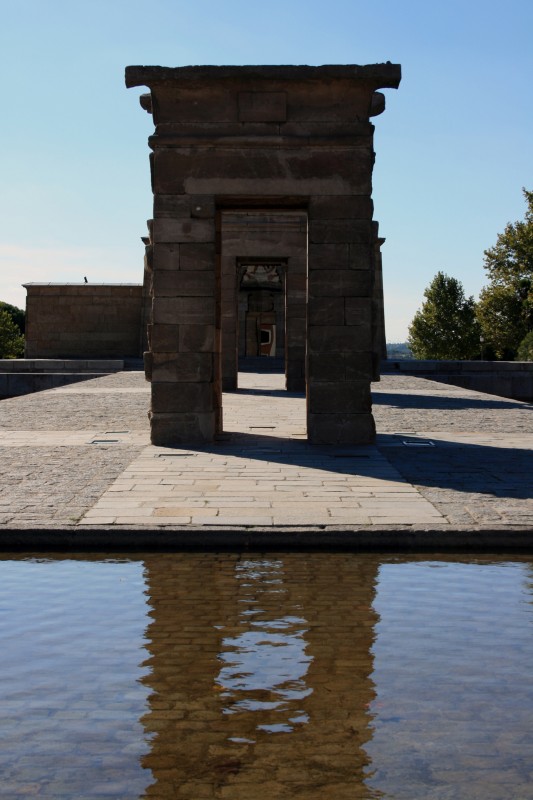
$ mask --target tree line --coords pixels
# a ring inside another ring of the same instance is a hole
[[[496,245],[484,251],[484,263],[489,283],[482,289],[478,302],[465,296],[461,282],[439,271],[424,293],[425,301],[415,315],[409,327],[408,345],[416,359],[464,359],[533,360],[533,192],[523,189],[527,207],[524,220],[508,223],[503,232],[497,235]]]

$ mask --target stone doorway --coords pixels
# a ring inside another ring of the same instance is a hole
[[[285,305],[286,303],[284,265],[280,263],[262,261],[258,263],[245,263],[239,266],[238,289],[238,359],[254,357],[275,358],[284,357]]]
[[[276,358],[277,362],[283,361],[286,378],[286,388],[290,391],[305,391],[306,284],[307,260],[307,214],[305,210],[280,209],[252,210],[226,210],[220,213],[221,315],[222,340],[221,348],[222,388],[227,391],[238,389],[238,363],[246,358]]]

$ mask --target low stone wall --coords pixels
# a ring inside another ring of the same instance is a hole
[[[383,360],[381,373],[403,373],[435,380],[440,382],[490,394],[529,402],[533,401],[533,362],[505,362],[471,361],[407,360]]]
[[[107,358],[137,357],[141,355],[142,286],[135,284],[84,284],[30,283],[24,285],[27,291],[26,314],[26,358]]]
[[[105,373],[122,371],[125,367],[124,359],[40,359],[36,358],[32,359],[26,358],[22,359],[0,359],[0,373]]]
[[[91,378],[101,377],[104,373],[0,373],[0,399],[15,397],[55,388],[90,379]]]

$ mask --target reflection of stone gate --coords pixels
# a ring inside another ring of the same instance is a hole
[[[377,616],[374,607],[377,562],[372,559],[318,554],[300,558],[290,556],[262,558],[189,554],[185,558],[162,556],[145,558],[146,592],[151,618],[146,633],[148,673],[142,682],[151,690],[143,722],[150,745],[149,752],[142,759],[142,766],[151,772],[154,782],[146,791],[144,797],[290,798],[351,800],[374,795],[364,787],[370,771],[365,750],[372,734],[370,705],[375,698],[372,647]]]
[[[239,292],[238,267],[249,260],[285,263],[285,312],[283,326],[287,389],[306,388],[308,438],[315,443],[366,443],[375,437],[370,400],[370,380],[376,376],[383,336],[379,242],[376,223],[372,223],[371,181],[373,160],[373,128],[368,118],[383,111],[383,97],[376,89],[399,86],[400,68],[395,64],[362,66],[282,67],[127,67],[127,86],[147,85],[152,92],[140,101],[153,116],[157,130],[150,138],[154,213],[147,250],[147,289],[153,298],[146,371],[152,382],[151,427],[154,444],[173,444],[211,440],[222,427],[221,390],[236,385],[239,329],[237,322]],[[299,224],[297,240],[261,243],[262,233],[235,232],[270,216],[271,233],[285,224],[292,214]]]

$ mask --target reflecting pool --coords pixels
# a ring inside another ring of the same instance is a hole
[[[533,560],[529,558],[422,558],[345,554],[161,554],[107,557],[3,556],[0,563],[0,796],[50,798],[165,798],[249,800],[385,798],[389,800],[533,800]]]

